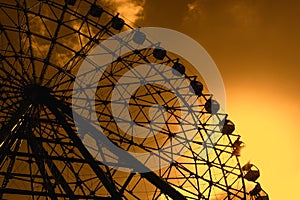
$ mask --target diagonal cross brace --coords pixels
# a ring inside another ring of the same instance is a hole
[[[67,132],[72,132],[70,136],[72,135],[72,140],[73,138],[74,142],[79,143],[83,151],[83,152],[87,152],[88,155],[89,153],[88,159],[93,159],[93,158],[83,144],[81,140],[75,133],[61,113],[57,108],[58,107],[64,113],[73,119],[73,113],[70,107],[66,105],[62,102],[58,100],[54,97],[50,95],[49,102],[51,102],[49,106],[50,110],[56,115],[57,119],[61,122],[67,127],[64,127],[70,131]],[[186,199],[183,195],[157,175],[149,169],[147,173],[141,173],[141,176],[146,179],[151,183],[161,190],[162,192],[170,197],[175,200],[184,200]],[[82,127],[88,127],[90,131],[91,129],[97,129],[83,119],[79,122],[84,123]],[[145,166],[137,160],[134,157],[127,153],[128,154],[124,155],[135,161],[135,163],[139,163],[142,166],[146,168],[146,166]],[[78,114],[74,113],[75,114],[79,117],[80,117]],[[90,163],[94,163],[93,161]],[[121,156],[123,155],[118,155]]]
[[[69,198],[73,198],[74,196],[74,194],[72,190],[65,179],[51,159],[45,159],[45,163],[49,166],[48,167],[55,178],[56,181],[61,185],[63,189],[66,193]],[[28,135],[28,142],[34,154],[37,155],[42,154],[43,156],[47,155],[47,151],[43,148],[42,144],[38,141],[37,140],[32,131],[30,131],[30,133]]]
[[[85,147],[81,140],[76,134],[69,123],[67,121],[62,113],[58,110],[56,106],[59,101],[54,102],[50,100],[47,104],[47,106],[54,115],[55,115],[56,119],[60,122],[64,129],[72,140],[81,153],[85,158],[88,162],[91,167],[98,177],[100,179],[107,190],[111,195],[112,198],[117,200],[122,198],[121,197],[121,196],[117,191],[114,184],[110,181],[104,172],[94,161],[94,159],[90,153]]]

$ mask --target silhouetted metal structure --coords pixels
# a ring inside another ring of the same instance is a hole
[[[123,30],[132,29],[117,15],[113,15],[101,7],[101,1],[75,0],[56,1],[52,0],[1,0],[0,5],[0,14],[1,18],[0,31],[0,148],[0,199],[167,199],[246,199],[267,200],[267,196],[258,183],[249,193],[246,189],[246,181],[256,182],[260,172],[251,164],[241,167],[238,158],[243,144],[240,140],[240,136],[234,133],[234,124],[228,119],[226,114],[220,112],[218,103],[205,93],[204,87],[197,78],[186,73],[185,67],[176,56],[155,47],[138,51],[134,51],[116,60],[99,83],[96,99],[99,123],[105,130],[105,134],[117,145],[125,149],[138,148],[141,152],[159,148],[161,142],[170,140],[173,136],[171,131],[174,120],[185,120],[178,112],[176,98],[168,89],[155,85],[148,85],[136,92],[132,99],[133,114],[140,110],[139,114],[135,115],[137,123],[143,124],[150,120],[143,109],[150,105],[158,103],[165,107],[170,117],[160,139],[154,138],[151,143],[134,139],[115,128],[116,124],[112,118],[109,99],[112,91],[120,76],[138,64],[153,62],[165,64],[178,71],[178,82],[188,78],[201,106],[198,114],[198,133],[186,155],[170,165],[154,172],[142,173],[126,173],[109,167],[94,159],[79,137],[74,124],[71,106],[72,88],[79,66],[90,50],[103,40]],[[214,146],[206,147],[212,149],[203,160],[196,155],[206,145],[205,140],[213,136],[207,134],[207,130],[219,131],[220,137]],[[143,33],[137,32],[133,40],[138,44],[142,44],[147,38]],[[219,123],[225,122],[223,129],[218,129],[219,124],[209,124],[211,116],[219,118]]]

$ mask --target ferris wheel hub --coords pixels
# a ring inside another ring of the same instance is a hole
[[[51,89],[47,87],[35,84],[30,84],[32,85],[28,85],[23,88],[23,98],[30,101],[31,103],[36,104],[41,104],[45,103],[49,100],[50,92],[51,94]]]

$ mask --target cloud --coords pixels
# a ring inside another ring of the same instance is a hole
[[[199,22],[199,26],[200,25],[207,22],[213,24],[217,24],[221,26],[221,27],[225,25],[234,28],[244,29],[247,28],[253,28],[253,26],[257,26],[259,22],[261,13],[259,7],[261,5],[248,0],[236,0],[228,2],[221,1],[215,2],[204,0],[195,0],[187,5],[188,11],[185,17],[185,21],[190,21]]]
[[[239,27],[249,27],[251,28],[256,25],[258,20],[259,20],[259,10],[256,5],[250,2],[246,1],[240,1],[233,3],[229,8],[229,12],[231,15],[231,16],[235,22]]]
[[[201,5],[203,4],[202,1],[198,1],[196,0],[192,2],[186,4],[187,9],[183,19],[183,23],[185,23],[189,21],[194,20],[201,18],[203,19],[205,17],[204,14],[203,10],[204,10]]]
[[[187,4],[188,10],[189,11],[194,11],[196,9],[197,5],[193,2],[194,3],[189,3]]]
[[[126,21],[128,24],[128,21],[134,23],[139,20],[142,16],[143,10],[144,10],[145,0],[106,0],[106,4],[107,3],[111,5],[115,8],[116,12],[120,13],[125,19],[126,17]]]
[[[139,23],[145,26],[152,26],[165,27],[173,29],[178,30],[179,26],[182,24],[183,20],[187,14],[188,9],[187,5],[193,2],[193,0],[146,0],[144,4],[143,17],[143,21],[139,21]]]

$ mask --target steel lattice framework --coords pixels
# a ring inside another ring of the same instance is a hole
[[[176,133],[172,131],[177,123],[185,120],[183,113],[188,111],[180,108],[175,94],[167,88],[154,84],[145,84],[130,97],[130,113],[135,122],[141,126],[150,122],[149,109],[153,104],[159,104],[165,108],[168,116],[163,128],[156,137],[145,139],[133,138],[118,128],[113,118],[110,99],[115,86],[122,75],[139,65],[150,63],[164,64],[178,71],[173,81],[181,81],[188,80],[196,92],[198,111],[194,113],[198,126],[193,129],[197,134],[184,155],[170,165],[153,172],[141,173],[128,173],[107,166],[96,160],[79,137],[74,122],[72,110],[72,89],[80,64],[93,48],[104,40],[124,30],[133,29],[120,18],[106,11],[99,1],[79,0],[56,1],[52,0],[1,0],[0,5],[0,84],[0,195],[0,199],[86,199],[247,199],[267,200],[267,196],[258,183],[252,191],[248,191],[246,182],[256,182],[260,172],[250,163],[242,167],[238,161],[239,152],[243,145],[238,134],[234,133],[234,125],[220,109],[218,104],[200,81],[201,78],[188,73],[188,62],[176,55],[156,48],[157,44],[152,44],[146,49],[131,52],[116,59],[106,71],[99,81],[95,100],[99,124],[104,130],[105,135],[118,146],[129,151],[148,152],[159,148],[173,138]],[[209,146],[206,140],[212,140],[213,135],[207,133],[211,129],[219,135],[215,145]],[[135,37],[137,43],[143,42],[143,34]],[[198,158],[200,151],[207,151],[204,158]],[[87,108],[78,106],[75,110],[81,111]],[[220,128],[220,123],[224,123],[224,127]],[[210,122],[214,117],[214,123]]]

